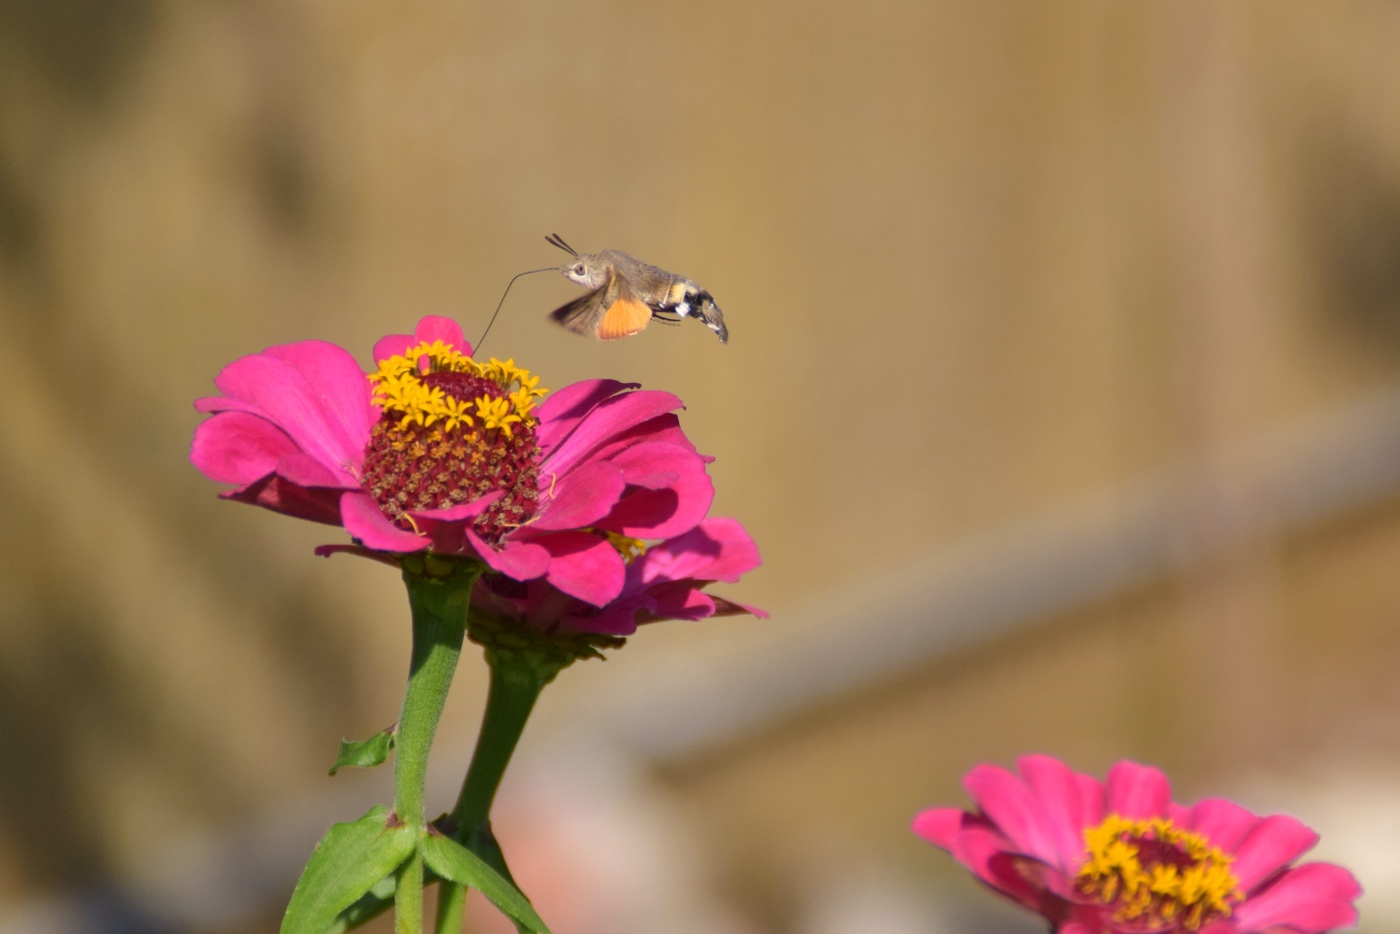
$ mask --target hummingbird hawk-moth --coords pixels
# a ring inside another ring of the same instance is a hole
[[[572,331],[602,340],[616,340],[641,332],[653,318],[674,324],[685,318],[695,318],[715,332],[722,343],[727,343],[728,333],[721,311],[708,291],[687,278],[645,263],[624,252],[613,250],[581,255],[554,233],[546,241],[571,254],[575,260],[559,269],[565,277],[588,288],[589,292],[551,312],[552,319]]]

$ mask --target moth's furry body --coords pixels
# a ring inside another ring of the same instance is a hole
[[[551,313],[553,319],[573,331],[604,340],[618,339],[640,332],[653,317],[673,324],[681,318],[695,318],[715,332],[723,344],[727,342],[728,332],[721,311],[708,291],[691,280],[639,260],[629,254],[613,249],[590,254],[578,254],[556,235],[552,235],[547,241],[573,254],[575,260],[560,269],[564,276],[591,291]]]

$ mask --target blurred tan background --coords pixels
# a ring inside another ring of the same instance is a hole
[[[544,314],[578,292],[560,277],[518,283],[484,349],[536,370],[548,387],[603,374],[679,392],[690,437],[716,460],[717,511],[745,521],[767,563],[727,595],[771,609],[774,619],[653,626],[605,663],[576,665],[547,692],[507,781],[498,828],[524,885],[558,933],[818,934],[1037,931],[905,829],[920,807],[967,802],[957,782],[974,763],[1045,750],[1095,773],[1126,756],[1165,766],[1183,799],[1229,793],[1256,810],[1293,812],[1324,834],[1319,854],[1359,873],[1364,932],[1400,928],[1400,93],[1400,3],[1009,2],[464,4],[445,0],[0,0],[0,341],[9,375],[0,412],[0,932],[273,931],[300,867],[323,828],[389,797],[387,770],[326,778],[337,740],[371,734],[394,719],[407,664],[407,607],[391,570],[310,552],[336,532],[223,502],[185,460],[199,397],[223,363],[277,342],[324,337],[367,357],[373,339],[437,312],[478,334],[511,274],[564,259],[541,238],[556,230],[582,250],[618,247],[698,280],[718,297],[734,335],[726,348],[694,324],[602,347],[552,327]],[[449,806],[482,709],[484,665],[466,654],[433,764],[434,801]]]

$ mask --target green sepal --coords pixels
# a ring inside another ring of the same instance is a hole
[[[425,864],[441,878],[457,884],[476,889],[518,925],[538,934],[549,934],[548,929],[525,897],[517,888],[483,860],[455,841],[430,828],[422,836],[420,848]]]
[[[378,805],[357,821],[334,824],[317,845],[291,897],[280,928],[281,934],[324,934],[337,923],[337,917],[378,885],[414,852],[418,830],[399,824],[386,806]]]
[[[394,727],[382,731],[367,739],[359,741],[341,741],[335,762],[329,770],[329,775],[334,776],[339,769],[347,767],[368,768],[380,765],[386,761],[394,745]]]
[[[483,646],[488,662],[494,667],[493,655],[509,656],[511,665],[528,670],[542,685],[551,682],[560,671],[580,659],[606,659],[600,649],[617,649],[626,644],[626,638],[592,633],[573,633],[545,632],[510,619],[474,609],[469,617],[467,636],[471,641]]]

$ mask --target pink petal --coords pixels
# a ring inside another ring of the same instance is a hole
[[[424,519],[442,523],[451,522],[460,522],[478,517],[505,495],[503,490],[495,490],[471,501],[444,508],[410,512],[415,519]]]
[[[647,539],[670,538],[690,530],[707,511],[712,498],[712,486],[710,499],[686,499],[674,489],[658,490],[635,490],[623,496],[607,517],[596,524],[601,528],[628,536]]]
[[[265,413],[258,405],[240,400],[229,398],[221,395],[195,399],[194,404],[195,411],[205,414],[229,411],[238,411],[265,418]]]
[[[1018,770],[1038,802],[1042,818],[1041,825],[1051,840],[1055,855],[1054,863],[1058,868],[1070,872],[1077,871],[1084,861],[1086,854],[1083,832],[1087,824],[1076,774],[1063,763],[1052,757],[1041,755],[1028,755],[1017,760]]]
[[[1073,905],[1054,929],[1055,934],[1117,934],[1119,929],[1111,925],[1105,918],[1105,912],[1095,906],[1083,905]],[[1170,934],[1179,934],[1174,929]]]
[[[1069,887],[1064,874],[1033,859],[1016,855],[1014,845],[982,816],[953,809],[934,809],[920,814],[915,820],[913,830],[935,845],[946,848],[982,882],[1028,907],[1051,917],[1061,916],[1070,907],[1054,892]]]
[[[312,340],[269,348],[264,352],[285,361],[310,378],[320,391],[321,399],[333,421],[344,425],[352,439],[369,439],[370,430],[379,417],[379,410],[372,402],[372,387],[352,356],[339,346],[323,341]]]
[[[618,552],[604,539],[585,532],[557,532],[541,536],[536,543],[548,550],[551,557],[546,579],[561,591],[595,606],[602,606],[618,596],[622,588],[625,566]]]
[[[1359,918],[1352,902],[1361,895],[1361,888],[1354,876],[1342,867],[1323,863],[1308,863],[1287,872],[1263,892],[1250,897],[1237,908],[1233,919],[1242,929],[1252,931],[1272,931],[1275,926],[1291,931],[1308,932],[1321,932],[1354,926]]]
[[[592,409],[563,441],[543,456],[540,472],[542,480],[548,471],[563,476],[587,459],[594,449],[620,432],[657,415],[683,407],[681,400],[672,394],[654,390],[638,390],[607,399]]]
[[[425,342],[429,343],[440,340],[463,355],[470,356],[472,352],[472,345],[465,340],[461,327],[455,320],[442,316],[428,315],[421,318],[415,328],[415,342]]]
[[[671,463],[681,476],[671,488],[659,490],[634,489],[625,495],[606,519],[597,523],[600,527],[629,536],[664,539],[677,536],[695,527],[706,515],[714,499],[714,487],[702,460],[692,452],[684,452],[683,456]]]
[[[648,419],[614,435],[609,441],[595,448],[591,455],[591,459],[609,459],[635,444],[652,442],[674,444],[694,453],[695,447],[680,428],[678,416],[672,412]],[[698,455],[704,463],[712,462],[713,458]]]
[[[935,846],[951,851],[956,834],[962,830],[966,812],[956,808],[938,808],[924,811],[916,816],[911,826],[913,832]]]
[[[268,352],[241,358],[228,365],[215,379],[216,386],[227,396],[256,406],[267,419],[285,432],[303,452],[323,463],[328,468],[354,480],[354,471],[362,462],[369,435],[362,418],[348,424],[340,421],[338,413],[353,406],[347,398],[363,391],[366,379],[348,353],[332,345],[328,345],[320,356],[321,369],[304,373],[275,354],[284,348],[269,348]]]
[[[1092,776],[1081,773],[1076,773],[1076,782],[1079,787],[1079,792],[1083,814],[1086,826],[1095,826],[1102,822],[1106,814],[1106,791],[1102,783]]]
[[[373,346],[372,357],[377,365],[393,357],[402,355],[410,348],[416,346],[417,342],[413,335],[388,335],[379,339]]]
[[[349,554],[370,559],[394,567],[401,567],[399,555],[379,552],[356,545],[333,544],[319,545],[312,551],[315,555],[323,557],[330,557],[336,554]]]
[[[1101,934],[1100,930],[1096,928],[1092,928],[1085,924],[1077,920],[1070,920],[1058,926],[1055,930],[1055,934]]]
[[[190,455],[191,463],[215,481],[248,485],[275,473],[283,480],[296,486],[358,489],[359,485],[340,473],[334,472],[319,461],[303,453],[286,433],[263,417],[243,411],[222,411],[196,427]]]
[[[1240,934],[1240,930],[1233,921],[1221,919],[1209,923],[1202,928],[1196,934]]]
[[[354,539],[373,550],[401,553],[415,552],[429,548],[428,538],[398,528],[383,512],[371,496],[364,492],[346,492],[341,499],[341,518],[344,526]]]
[[[637,617],[639,613],[647,615],[653,607],[653,601],[646,594],[630,597],[624,597],[610,602],[601,608],[587,607],[586,611],[570,614],[561,621],[561,630],[571,632],[587,632],[608,635],[627,636],[635,633],[638,627]]]
[[[686,474],[696,472],[704,473],[704,466],[695,453],[693,449],[665,442],[645,441],[632,444],[608,460],[624,472],[628,484],[649,489],[661,489],[673,486]]]
[[[1191,808],[1183,824],[1186,829],[1202,834],[1215,846],[1228,853],[1234,853],[1242,842],[1259,821],[1257,816],[1234,802],[1223,798],[1213,798],[1200,801]]]
[[[1093,905],[1077,904],[1069,906],[1067,911],[1055,912],[1062,917],[1054,930],[1055,934],[1121,934],[1134,928],[1128,927],[1120,927],[1112,922],[1111,911]],[[1158,929],[1159,934],[1184,934],[1179,928],[1173,927],[1166,931]]]
[[[430,343],[436,340],[441,340],[462,354],[470,356],[472,351],[471,345],[465,340],[459,324],[450,318],[429,315],[420,319],[413,335],[388,335],[376,342],[373,349],[373,358],[377,365],[392,357],[401,355],[410,348],[424,342]]]
[[[718,596],[710,596],[715,606],[713,617],[724,617],[736,615],[750,615],[761,620],[766,620],[770,618],[770,614],[766,611],[755,606],[738,603]]]
[[[561,592],[541,578],[526,582],[502,581],[517,595],[508,599],[514,604],[514,612],[517,618],[531,626],[549,631],[554,631],[563,627],[561,622],[570,614],[593,609],[578,600]]]
[[[540,497],[541,508],[529,525],[532,529],[543,530],[577,529],[593,525],[608,515],[620,498],[628,485],[621,471],[614,464],[603,462],[592,462],[566,475],[554,485],[552,495],[547,491]]]
[[[1170,784],[1162,772],[1152,767],[1125,760],[1114,765],[1109,771],[1106,782],[1108,811],[1126,818],[1135,819],[1167,816],[1172,803]]]
[[[334,474],[318,461],[297,450],[283,458],[277,465],[276,474],[289,482],[302,487],[320,487],[346,489],[341,477]]]
[[[475,500],[444,509],[413,511],[409,513],[420,532],[428,537],[433,551],[446,554],[461,554],[471,550],[465,536],[466,527],[504,495],[504,491],[494,491]]]
[[[491,568],[515,580],[523,581],[535,579],[545,574],[550,562],[549,552],[539,545],[507,538],[500,548],[494,548],[482,539],[467,525],[463,528],[467,542],[481,559]]]
[[[665,620],[698,620],[739,615],[750,615],[760,619],[769,619],[768,613],[759,608],[737,603],[702,592],[694,582],[683,581],[657,585],[648,589],[640,596],[649,600],[651,604],[638,610],[635,621],[637,625]]]
[[[1023,905],[1037,911],[1041,910],[1045,901],[1045,890],[1021,871],[1021,864],[1013,854],[1007,851],[1007,841],[989,828],[965,827],[953,840],[952,855],[972,872],[979,880]]]
[[[218,482],[243,485],[273,473],[282,458],[299,450],[289,436],[266,419],[241,412],[222,412],[196,426],[190,454],[191,463],[206,476]]]
[[[692,582],[683,581],[657,585],[644,592],[653,601],[653,611],[656,616],[671,619],[695,621],[708,618],[713,615],[716,607],[713,599],[695,586]]]
[[[740,523],[731,518],[710,518],[703,521],[694,529],[651,548],[628,568],[629,582],[635,577],[642,585],[665,580],[695,579],[709,581],[737,582],[742,575],[760,566],[761,560],[756,545]]]
[[[1007,838],[1015,852],[1035,857],[1044,863],[1054,861],[1057,857],[1054,834],[1031,791],[1012,773],[998,766],[982,765],[975,768],[965,776],[964,787],[977,803],[979,808]]]
[[[535,412],[541,420],[535,436],[545,457],[575,429],[581,420],[599,404],[625,389],[637,388],[638,384],[625,384],[615,380],[601,379],[575,382],[548,396]]]
[[[1235,851],[1236,860],[1231,869],[1247,893],[1262,881],[1312,848],[1318,840],[1318,835],[1300,821],[1285,815],[1272,815],[1259,820]]]
[[[220,494],[221,498],[259,506],[277,512],[295,517],[336,526],[341,526],[340,500],[344,492],[341,488],[302,487],[271,474],[239,489]]]

